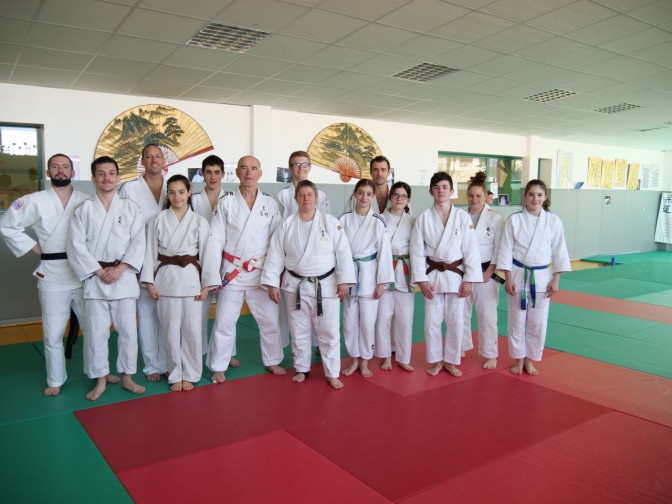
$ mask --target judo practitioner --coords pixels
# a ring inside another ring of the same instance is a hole
[[[306,179],[297,184],[296,199],[299,208],[298,213],[288,218],[278,227],[273,235],[261,277],[261,283],[268,287],[268,297],[277,304],[284,297],[292,338],[292,348],[296,373],[291,380],[302,383],[309,375],[311,360],[311,333],[316,332],[326,379],[333,388],[343,388],[343,383],[339,380],[340,364],[340,334],[339,329],[340,307],[339,301],[347,295],[349,284],[354,284],[356,280],[347,237],[338,220],[332,216],[318,211],[319,193],[316,186]]]
[[[289,170],[292,175],[291,183],[286,187],[280,190],[275,197],[282,218],[284,219],[298,212],[298,207],[295,195],[298,183],[303,180],[307,180],[311,170],[312,165],[308,153],[304,151],[296,151],[291,154],[288,162]],[[322,213],[330,213],[330,207],[328,199],[325,193],[318,189],[318,210]]]
[[[482,283],[474,283],[471,295],[465,297],[464,322],[462,345],[463,357],[465,352],[473,348],[473,342],[471,328],[472,308],[475,308],[478,320],[479,355],[485,358],[482,367],[486,369],[495,369],[497,364],[498,350],[497,309],[499,297],[499,283],[492,278],[496,268],[497,250],[504,225],[504,221],[501,215],[489,208],[486,203],[485,172],[479,172],[471,180],[467,188],[468,212],[475,230],[481,258],[481,268],[483,272]]]
[[[355,186],[354,195],[356,203],[354,211],[344,213],[339,219],[346,233],[350,245],[357,278],[355,287],[351,287],[343,308],[344,338],[348,353],[352,359],[351,365],[341,372],[347,377],[359,369],[362,377],[371,377],[372,373],[368,366],[368,362],[373,356],[375,348],[375,326],[378,308],[378,301],[383,294],[385,285],[394,282],[393,262],[389,238],[384,219],[374,211],[371,204],[374,200],[374,192],[375,186],[371,180],[362,179]]]
[[[375,197],[377,205],[377,212],[380,216],[387,207],[389,202],[391,169],[389,160],[384,156],[380,155],[373,158],[369,163],[370,169],[371,179],[373,183]],[[356,201],[354,193],[346,205],[346,211],[353,211],[356,205]]]
[[[497,269],[504,271],[506,279],[505,288],[508,295],[508,339],[510,356],[517,361],[509,370],[517,376],[524,371],[531,375],[537,375],[538,371],[532,362],[541,360],[545,341],[550,299],[559,289],[560,273],[571,271],[571,265],[565,241],[563,225],[559,218],[550,212],[546,186],[542,180],[531,180],[525,187],[525,206],[522,211],[510,215],[506,222],[498,252]]]
[[[96,381],[94,388],[85,397],[93,402],[105,392],[107,382],[117,383],[119,378],[109,376],[108,342],[110,334],[109,328],[112,323],[118,334],[117,372],[122,373],[122,387],[136,394],[144,393],[145,388],[133,382],[133,376],[136,372],[138,348],[136,316],[136,301],[140,291],[137,276],[142,267],[145,251],[144,221],[138,206],[133,201],[119,198],[116,190],[119,174],[118,164],[112,157],[102,156],[93,161],[91,166],[92,180],[97,190],[93,199],[85,201],[76,208],[70,226],[70,234],[66,248],[69,262],[76,275],[83,281],[85,315],[84,362],[85,375]]]
[[[234,347],[236,335],[236,325],[243,302],[246,301],[259,327],[262,358],[264,366],[275,375],[286,375],[286,370],[279,366],[284,356],[278,323],[279,312],[278,305],[269,299],[266,290],[260,287],[260,278],[271,237],[281,220],[276,201],[259,190],[258,183],[262,173],[259,161],[252,156],[243,156],[237,163],[236,174],[240,181],[239,189],[228,194],[219,201],[211,222],[212,236],[216,252],[222,257],[221,274],[222,287],[218,293],[215,323],[206,364],[213,372],[212,379],[213,383],[225,382],[225,372],[228,368]]]
[[[192,203],[193,211],[205,218],[210,223],[214,211],[219,200],[224,197],[225,193],[221,185],[224,174],[224,163],[222,159],[215,155],[209,155],[202,162],[202,167],[200,171],[206,184],[203,191],[194,193],[191,199]],[[209,291],[207,299],[203,301],[202,306],[203,311],[202,344],[203,353],[207,354],[209,338],[208,323],[209,310],[215,295],[215,291]],[[231,357],[230,367],[237,367],[241,364],[235,357]],[[233,353],[235,356],[235,345]]]
[[[444,367],[452,376],[461,376],[462,372],[457,367],[461,361],[461,343],[464,321],[464,298],[471,295],[473,282],[482,282],[481,261],[473,225],[466,212],[453,206],[449,200],[454,188],[452,179],[446,172],[436,172],[430,180],[430,192],[434,201],[433,206],[419,215],[411,235],[410,247],[411,265],[411,281],[419,286],[425,299],[425,321],[424,326],[427,360],[430,365],[426,372],[435,377]],[[445,346],[442,350],[442,321],[447,327]]]
[[[392,370],[391,355],[393,341],[395,349],[395,359],[398,366],[407,371],[415,371],[410,363],[412,343],[412,332],[415,292],[415,288],[410,282],[410,264],[409,247],[411,233],[416,220],[410,213],[409,207],[411,191],[410,186],[403,182],[396,182],[390,189],[390,206],[383,214],[390,239],[394,273],[394,283],[388,285],[379,301],[378,311],[375,329],[375,356],[382,358],[381,369]]]
[[[169,383],[172,391],[192,390],[196,382],[200,381],[202,373],[202,339],[201,335],[202,321],[202,303],[208,296],[208,290],[220,287],[219,266],[219,257],[212,248],[209,225],[204,218],[192,211],[190,206],[191,190],[188,179],[182,175],[173,175],[167,182],[168,199],[167,208],[152,219],[148,228],[146,253],[140,281],[146,284],[149,295],[156,302],[164,341]]]
[[[167,191],[163,173],[165,165],[165,159],[159,146],[155,144],[148,144],[142,149],[141,162],[145,170],[144,174],[135,179],[122,184],[119,190],[120,197],[130,199],[138,205],[145,221],[145,232],[151,219],[160,212],[165,204]],[[144,364],[143,372],[149,381],[158,381],[167,370],[160,332],[156,303],[150,298],[146,288],[142,287],[137,303],[139,342]]]
[[[91,196],[75,190],[70,184],[74,173],[72,160],[64,154],[55,154],[47,161],[47,173],[51,180],[51,188],[21,197],[12,203],[0,220],[0,231],[10,250],[18,258],[32,251],[42,259],[33,274],[36,278],[41,309],[47,380],[47,387],[43,390],[46,396],[56,396],[67,379],[63,341],[71,307],[83,325],[84,313],[81,283],[68,263],[65,248],[71,217],[77,205]],[[37,242],[25,232],[30,226],[37,237]]]

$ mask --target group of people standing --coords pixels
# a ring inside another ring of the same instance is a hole
[[[260,191],[261,164],[253,155],[240,158],[236,170],[240,186],[230,193],[222,190],[223,161],[213,154],[203,160],[204,190],[193,195],[189,180],[181,174],[164,179],[165,161],[160,147],[151,143],[142,150],[143,175],[118,187],[119,169],[115,160],[104,155],[91,164],[94,197],[76,191],[69,183],[73,175],[72,161],[62,153],[50,157],[47,168],[52,187],[16,200],[0,221],[0,232],[15,256],[32,250],[42,258],[35,272],[41,302],[47,370],[46,395],[57,395],[66,378],[62,339],[71,307],[80,319],[84,334],[84,372],[96,383],[86,398],[96,400],[110,383],[119,383],[133,394],[145,391],[134,379],[139,344],[147,380],[156,382],[166,375],[172,391],[189,390],[201,379],[203,354],[213,383],[223,383],[229,366],[236,367],[236,323],[244,301],[259,325],[262,364],[275,375],[284,375],[283,348],[291,341],[296,383],[309,378],[313,346],[318,348],[326,378],[333,389],[343,387],[340,375],[372,376],[369,360],[380,357],[382,370],[392,370],[392,354],[398,367],[410,372],[415,286],[424,296],[427,374],[435,376],[443,369],[457,377],[464,352],[472,348],[471,311],[474,306],[478,316],[479,348],[486,370],[497,367],[497,309],[500,277],[494,271],[504,271],[509,304],[509,350],[516,361],[511,372],[537,374],[533,362],[542,358],[550,298],[559,288],[559,273],[571,270],[561,221],[547,210],[546,186],[536,179],[525,188],[525,207],[506,221],[486,205],[485,174],[477,174],[468,185],[468,211],[452,206],[453,181],[447,173],[437,172],[429,182],[433,205],[416,218],[410,213],[411,186],[401,181],[389,186],[390,162],[381,155],[370,161],[371,178],[358,181],[343,216],[332,217],[326,194],[308,179],[312,163],[306,151],[295,151],[288,159],[293,182],[273,197]],[[117,378],[109,370],[108,345],[110,324],[118,331]],[[344,339],[351,362],[341,371],[340,345],[341,307]],[[208,335],[208,310],[216,295],[216,313],[212,335]],[[25,232],[32,226],[38,242]]]

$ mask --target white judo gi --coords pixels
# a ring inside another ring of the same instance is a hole
[[[206,191],[205,190],[193,194],[191,198],[193,211],[205,218],[208,223],[210,223],[214,210],[211,206]],[[207,298],[202,304],[202,314],[203,318],[202,331],[202,349],[204,356],[207,352],[209,339],[208,322],[209,310],[215,297],[215,293],[210,291]],[[223,198],[226,193],[220,186],[220,191],[217,200]],[[236,353],[234,347],[233,356]]]
[[[465,298],[464,315],[465,317],[462,342],[462,351],[465,352],[473,348],[473,341],[471,328],[472,308],[475,307],[478,320],[479,355],[486,358],[498,358],[498,348],[497,309],[499,297],[499,284],[491,278],[487,282],[474,284],[471,295]],[[486,205],[482,211],[475,228],[481,258],[482,266],[497,261],[497,250],[504,225],[504,220],[502,216],[491,209]]]
[[[391,284],[395,280],[390,242],[384,219],[370,208],[366,216],[359,216],[354,212],[345,212],[339,219],[343,226],[350,244],[357,280],[356,286],[350,288],[350,293],[344,301],[343,314],[343,329],[345,344],[349,355],[354,358],[372,359],[375,348],[375,326],[379,300],[372,298],[377,284]]]
[[[554,273],[558,273],[571,271],[571,264],[565,241],[563,225],[557,215],[542,210],[538,218],[524,210],[508,217],[499,247],[497,259],[497,269],[503,271],[510,271],[516,286],[516,295],[508,298],[508,339],[510,356],[515,359],[529,358],[536,361],[541,360],[545,343],[548,314],[550,300],[547,296],[547,287]],[[534,270],[536,293],[536,303],[533,307],[531,292],[531,271],[527,269],[527,283],[525,279],[526,268],[515,265],[514,261],[531,268],[540,268]],[[525,300],[526,310],[521,308],[521,298]]]
[[[259,190],[252,209],[248,208],[240,188],[220,199],[211,222],[212,236],[216,252],[222,257],[220,281],[225,284],[219,291],[217,298],[217,308],[214,328],[210,341],[207,365],[214,372],[227,370],[232,356],[236,337],[236,325],[243,302],[245,300],[259,327],[262,360],[265,366],[278,365],[283,359],[283,350],[278,323],[279,312],[278,305],[269,299],[266,290],[260,287],[261,271],[272,235],[281,220],[277,205],[273,198]]]
[[[83,282],[84,300],[86,315],[86,328],[84,342],[84,372],[90,379],[101,378],[110,373],[108,352],[109,328],[112,323],[118,334],[118,353],[116,365],[117,372],[132,375],[136,373],[138,346],[136,315],[136,301],[140,291],[137,276],[142,267],[145,251],[144,221],[137,204],[127,199],[122,199],[115,193],[107,211],[96,194],[92,200],[84,201],[75,211],[70,226],[70,238],[67,244],[68,260],[74,271]],[[107,285],[94,273],[102,267],[101,263],[124,263],[129,265],[117,281]]]
[[[38,291],[41,307],[45,356],[48,387],[60,387],[67,379],[63,342],[64,333],[72,307],[80,321],[81,327],[84,327],[85,321],[82,292],[82,285],[65,258],[59,259],[49,259],[43,254],[65,254],[70,221],[76,207],[83,201],[91,197],[74,189],[64,209],[58,194],[50,188],[21,197],[12,203],[0,220],[0,231],[12,253],[17,257],[25,255],[39,242],[40,247],[44,258],[32,274],[38,279]],[[31,226],[37,237],[37,242],[24,231]]]
[[[143,371],[144,375],[157,374],[163,374],[167,371],[164,350],[161,337],[156,302],[150,298],[146,288],[141,286],[141,290],[137,303],[139,343],[144,363]],[[145,221],[145,232],[147,230],[150,220],[162,210],[167,200],[167,187],[165,178],[158,203],[151,190],[147,185],[143,177],[139,177],[122,184],[119,188],[119,197],[127,198],[137,203]]]
[[[338,220],[332,216],[317,210],[312,221],[303,223],[297,215],[289,217],[277,229],[273,235],[261,278],[262,285],[279,287],[283,292],[292,338],[295,371],[304,373],[310,371],[311,357],[311,333],[316,332],[325,374],[329,378],[338,378],[340,371],[340,335],[339,328],[340,304],[337,294],[337,285],[342,284],[353,284],[356,280],[350,249],[346,234]],[[318,314],[318,281],[321,295],[322,315]],[[300,287],[300,306],[297,310],[297,292]]]
[[[291,184],[277,192],[275,197],[282,219],[285,219],[298,213],[298,205],[295,198],[295,186]],[[326,193],[318,189],[318,194],[317,209],[322,213],[330,213],[330,205]]]
[[[433,300],[425,299],[425,321],[424,326],[427,362],[431,364],[443,361],[457,366],[461,361],[461,344],[464,322],[464,298],[459,298],[458,293],[462,282],[482,282],[481,263],[479,249],[471,220],[465,211],[453,206],[445,227],[433,206],[419,215],[411,235],[410,247],[411,263],[411,281],[416,284],[423,281],[429,281],[433,288]],[[459,260],[464,262],[456,267],[464,272],[463,277],[452,271],[432,270],[429,274],[425,273],[429,267],[427,258],[444,263],[452,263]],[[447,327],[445,346],[442,352],[442,321]]]
[[[202,378],[202,339],[201,335],[202,319],[202,302],[194,299],[204,287],[215,288],[220,285],[219,266],[219,257],[213,246],[208,222],[189,208],[180,222],[170,207],[157,215],[150,223],[147,234],[147,247],[140,282],[153,284],[161,296],[155,301],[164,340],[169,384],[185,381],[196,383]],[[168,264],[159,255],[173,259],[177,256],[191,256],[198,261],[201,271],[192,263]]]
[[[415,217],[405,212],[400,216],[396,216],[387,210],[383,213],[390,239],[394,273],[394,283],[387,286],[379,301],[377,317],[375,328],[375,353],[376,357],[386,358],[391,356],[393,340],[395,349],[395,360],[403,364],[410,364],[412,341],[412,331],[415,295],[415,286],[410,283],[410,263],[409,248],[411,232],[415,223]]]

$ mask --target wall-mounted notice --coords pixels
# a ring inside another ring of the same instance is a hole
[[[649,165],[647,164],[642,164],[641,169],[640,178],[641,182],[640,187],[643,190],[660,190],[660,165],[654,164]]]
[[[613,186],[613,181],[615,166],[615,160],[603,160],[602,165],[601,188],[604,190],[611,190]]]
[[[557,153],[555,187],[560,188],[571,188],[572,186],[571,179],[572,181],[573,161],[573,152],[559,150]]]
[[[599,189],[601,186],[602,159],[600,158],[590,157],[588,165],[588,175],[587,179],[586,188],[591,189]]]
[[[639,185],[640,163],[632,163],[628,165],[627,190],[639,190]]]
[[[672,244],[672,193],[664,192],[661,196],[661,200],[659,212],[654,239],[655,242]]]
[[[613,189],[626,189],[627,171],[627,160],[621,159],[615,159],[615,170],[613,180]]]

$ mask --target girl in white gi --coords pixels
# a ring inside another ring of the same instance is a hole
[[[496,369],[498,350],[497,309],[499,297],[499,283],[493,277],[496,268],[497,250],[504,222],[502,216],[491,209],[485,202],[487,196],[485,184],[486,176],[485,172],[479,172],[471,180],[467,190],[468,212],[476,232],[481,258],[481,268],[483,272],[483,283],[474,283],[471,295],[465,297],[464,317],[465,315],[462,345],[463,353],[473,348],[473,344],[471,328],[472,308],[475,307],[478,319],[478,330],[479,354],[486,359],[481,367],[485,369]]]
[[[435,204],[419,215],[411,235],[410,249],[411,261],[411,281],[419,286],[425,299],[425,322],[424,326],[427,360],[430,365],[426,372],[431,376],[436,376],[444,367],[452,376],[461,376],[462,372],[456,367],[461,361],[461,343],[464,321],[464,298],[471,294],[473,282],[482,282],[480,255],[472,223],[466,212],[453,206],[449,200],[454,188],[452,179],[446,172],[436,172],[430,180],[430,192]],[[447,325],[445,348],[442,349],[442,321]]]
[[[167,182],[168,206],[150,222],[147,239],[147,250],[140,280],[147,285],[149,296],[157,301],[157,309],[166,350],[166,358],[169,374],[168,379],[172,391],[191,390],[194,383],[200,380],[202,372],[202,340],[201,333],[202,319],[201,306],[210,288],[217,288],[220,284],[218,260],[209,244],[210,235],[209,226],[205,219],[191,210],[190,205],[191,190],[188,179],[181,175],[174,175]]]
[[[394,282],[394,276],[390,243],[384,219],[371,208],[371,203],[374,199],[375,186],[371,180],[363,179],[355,185],[354,196],[356,203],[354,211],[344,213],[339,219],[345,230],[350,244],[357,277],[356,287],[351,287],[343,308],[344,330],[344,339],[348,353],[352,358],[351,366],[341,372],[347,377],[356,371],[358,367],[363,378],[373,376],[368,367],[368,361],[373,357],[375,334],[375,322],[377,317],[378,301],[383,294],[385,285]]]
[[[311,334],[315,331],[320,350],[326,379],[333,388],[343,388],[343,383],[339,380],[340,364],[340,333],[339,328],[340,302],[347,295],[349,284],[355,283],[354,266],[350,257],[350,249],[346,235],[337,219],[316,209],[319,199],[317,187],[311,181],[303,180],[297,185],[296,198],[299,208],[298,213],[289,217],[277,228],[272,237],[261,278],[261,284],[268,287],[268,297],[276,303],[280,302],[282,292],[292,338],[292,348],[296,373],[291,380],[298,383],[303,382],[308,375],[311,363]]]
[[[565,241],[563,225],[559,218],[548,210],[549,206],[546,186],[542,180],[531,180],[525,187],[525,209],[508,217],[500,245],[496,268],[505,272],[506,279],[505,288],[508,295],[508,339],[510,356],[517,361],[509,370],[518,375],[524,371],[531,375],[539,374],[532,362],[541,360],[545,341],[550,298],[559,290],[559,275],[572,270]]]
[[[376,324],[375,355],[384,359],[380,366],[382,370],[392,370],[391,356],[392,348],[391,342],[394,337],[395,357],[398,366],[407,371],[415,371],[410,364],[412,341],[412,332],[415,291],[414,287],[410,282],[410,261],[409,250],[410,238],[415,219],[410,213],[410,205],[411,187],[403,182],[397,182],[390,188],[390,207],[383,213],[391,243],[391,248],[395,280],[384,292],[379,302]]]

